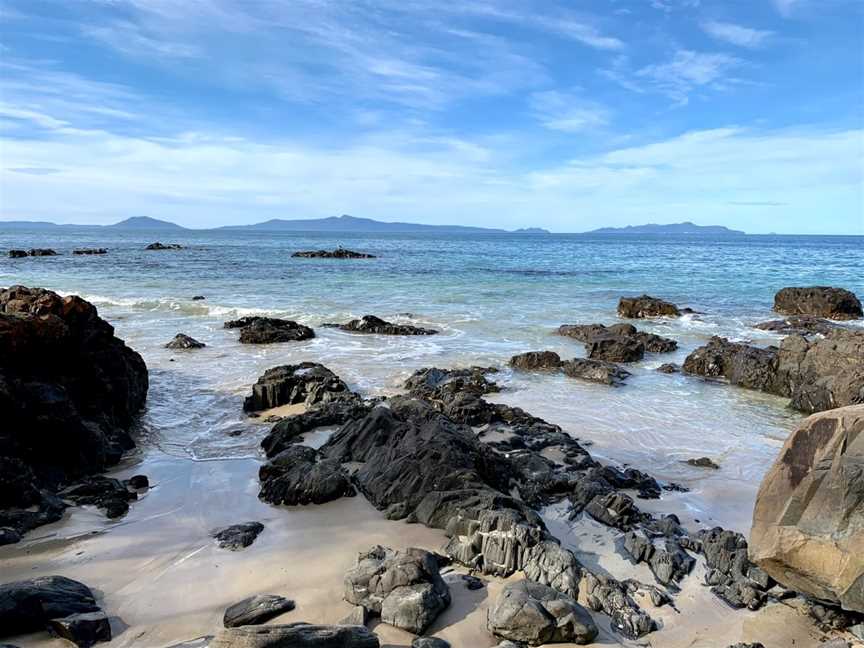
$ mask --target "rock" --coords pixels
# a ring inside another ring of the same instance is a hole
[[[246,344],[265,344],[307,340],[315,337],[313,329],[294,321],[275,318],[253,316],[225,322],[224,328],[240,328],[239,342]]]
[[[376,258],[375,255],[353,251],[339,247],[334,250],[321,250],[299,251],[292,254],[292,257],[301,258],[317,258],[340,259],[369,259]]]
[[[558,370],[562,363],[560,356],[556,353],[551,351],[537,351],[535,352],[528,352],[516,355],[511,358],[508,364],[513,368],[525,371],[541,371]]]
[[[586,570],[583,579],[586,603],[591,610],[604,612],[611,620],[611,629],[629,639],[636,639],[656,630],[656,624],[651,617],[639,608],[630,595],[626,586],[622,583],[609,576],[597,575]]]
[[[0,527],[0,546],[16,543],[20,541],[21,537],[20,533],[16,530],[12,528],[8,527]]]
[[[787,315],[808,315],[837,320],[849,320],[862,318],[862,308],[861,303],[854,293],[844,289],[831,287],[816,286],[814,287],[791,287],[783,288],[775,294],[774,303],[774,310],[779,313]]]
[[[267,457],[272,458],[290,446],[302,442],[305,433],[321,427],[342,425],[350,421],[362,418],[367,415],[373,406],[372,402],[362,401],[358,398],[352,399],[335,400],[314,405],[313,408],[303,413],[286,417],[276,423],[261,443]]]
[[[434,637],[418,637],[413,640],[410,648],[451,648],[451,644],[448,642],[442,639]]]
[[[212,640],[214,639],[214,635],[207,635],[181,642],[167,647],[168,648],[210,648]]]
[[[415,336],[432,335],[440,333],[436,330],[418,327],[410,325],[401,324],[395,324],[384,320],[373,315],[366,315],[359,319],[355,319],[345,324],[325,324],[325,326],[337,328],[344,331],[356,333],[388,335]]]
[[[796,333],[801,334],[819,334],[824,335],[839,326],[827,320],[807,315],[801,316],[791,316],[785,319],[768,321],[756,324],[753,327],[760,330],[764,330],[784,334]]]
[[[164,244],[160,242],[155,242],[146,246],[145,250],[176,250],[183,249],[183,246],[174,243]]]
[[[367,609],[359,605],[355,605],[352,609],[351,613],[340,621],[338,625],[358,625],[365,626],[369,619],[369,614]]]
[[[763,644],[759,642],[753,643],[737,643],[728,647],[729,648],[765,648]]]
[[[306,446],[292,445],[279,453],[259,469],[259,479],[261,486],[258,498],[272,504],[296,505],[321,504],[338,499],[344,496],[352,496],[356,493],[347,473],[337,460],[323,458],[319,452]]]
[[[7,255],[11,258],[23,258],[28,256],[27,251],[19,249],[10,249]]]
[[[864,404],[836,409],[809,417],[789,436],[774,463],[761,484],[754,509],[750,548],[751,559],[784,586],[859,613],[864,611],[864,504]]]
[[[191,298],[193,302],[194,301],[202,301],[206,299],[205,296],[201,295],[196,295]]]
[[[244,411],[248,412],[264,410],[288,404],[302,403],[308,407],[340,400],[351,400],[358,398],[337,375],[323,365],[311,362],[304,362],[294,365],[283,365],[266,370],[252,387],[252,394],[244,400]]]
[[[318,625],[303,623],[294,623],[285,625],[244,626],[220,630],[210,642],[208,648],[380,648],[379,640],[371,631],[361,626],[335,625]]]
[[[73,250],[73,255],[102,255],[107,253],[107,249],[103,248],[82,248]]]
[[[677,341],[646,332],[638,331],[632,324],[623,323],[607,326],[600,324],[578,325],[563,325],[559,327],[558,334],[576,339],[584,342],[589,353],[589,357],[614,361],[629,361],[590,355],[590,350],[593,344],[602,340],[611,339],[617,340],[619,344],[638,345],[642,347],[643,352],[660,353],[670,352],[677,349]]]
[[[261,624],[295,608],[295,602],[280,596],[267,594],[251,596],[229,607],[225,612],[223,618],[223,625],[227,628],[240,626]]]
[[[134,489],[139,490],[149,488],[150,485],[148,477],[144,475],[134,475],[127,480],[128,486]]]
[[[819,645],[819,648],[850,648],[849,642],[841,638],[836,638],[824,642]]]
[[[201,342],[200,342],[189,336],[179,332],[170,342],[165,345],[166,348],[178,350],[179,349],[194,349],[203,348],[207,345]]]
[[[611,362],[637,362],[644,357],[645,348],[643,344],[632,338],[621,336],[617,337],[606,337],[596,338],[586,345],[587,354],[589,359]]]
[[[644,562],[649,566],[657,581],[666,586],[675,585],[691,572],[696,560],[682,549],[675,539],[667,538],[663,548],[654,544],[652,540],[641,534],[632,531],[625,534],[623,546],[636,563]]]
[[[253,521],[233,525],[212,531],[211,537],[215,538],[220,548],[236,551],[243,549],[251,545],[255,541],[257,537],[264,529],[264,525],[259,522]]]
[[[51,256],[57,256],[58,254],[55,250],[51,249],[36,248],[28,250],[27,254],[32,257]]]
[[[718,469],[721,467],[711,459],[707,457],[700,457],[698,458],[693,458],[687,459],[685,463],[692,466],[697,467],[714,469]]]
[[[665,316],[668,317],[678,317],[683,313],[677,306],[667,301],[646,295],[636,297],[624,297],[620,298],[617,310],[618,316],[624,318],[648,318]]]
[[[680,372],[680,366],[674,363],[664,363],[657,368],[656,371],[667,374],[672,374]]]
[[[569,377],[612,386],[621,386],[631,373],[612,363],[598,360],[575,358],[561,364],[563,372]]]
[[[420,635],[450,603],[449,588],[440,576],[438,558],[426,550],[414,548],[398,551],[376,545],[369,551],[358,556],[357,564],[345,574],[345,600],[380,615],[383,622]]]
[[[597,636],[598,630],[589,613],[571,598],[547,586],[527,580],[506,585],[488,613],[487,628],[497,637],[534,646],[550,643],[564,643],[589,644]]]
[[[112,633],[108,617],[102,611],[98,612],[80,613],[57,619],[52,619],[49,623],[49,629],[52,634],[67,640],[82,648],[88,648],[96,643],[112,641]]]
[[[465,584],[465,587],[469,590],[476,590],[483,589],[485,586],[484,582],[480,579],[474,576],[470,575],[462,575],[462,579]]]
[[[0,527],[11,527],[20,535],[37,526],[58,520],[65,504],[54,496],[59,489],[85,476],[101,472],[117,462],[134,444],[129,432],[146,398],[148,387],[147,367],[139,355],[114,336],[114,328],[99,317],[94,306],[76,296],[61,297],[51,291],[16,286],[0,291],[0,407],[5,421],[0,429]]]
[[[766,597],[765,592],[773,586],[773,581],[763,570],[748,559],[748,545],[746,539],[739,533],[717,527],[697,532],[693,544],[688,544],[687,548],[702,551],[707,565],[706,584],[712,586],[711,591],[733,608],[747,608],[754,611],[765,603]]]
[[[683,372],[711,378],[724,378],[735,385],[773,393],[777,391],[777,375],[778,351],[777,347],[760,348],[745,344],[733,343],[724,338],[712,337],[708,345],[698,348],[687,356],[683,365]]]
[[[23,581],[11,582],[0,585],[0,637],[30,633],[45,629],[50,620],[82,613],[100,612],[92,592],[87,586],[77,581],[61,576],[45,576]]]
[[[86,478],[60,491],[59,496],[78,505],[94,505],[104,510],[107,516],[112,519],[125,515],[129,508],[129,502],[137,500],[137,494],[128,489],[126,483],[116,479],[99,476]]]

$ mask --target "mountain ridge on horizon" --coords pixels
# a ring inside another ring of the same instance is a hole
[[[720,225],[709,225],[705,226],[693,224],[690,220],[679,223],[667,224],[658,224],[652,223],[641,225],[629,225],[622,227],[604,227],[589,231],[584,233],[593,234],[704,234],[727,235],[747,235],[744,231],[731,229]]]

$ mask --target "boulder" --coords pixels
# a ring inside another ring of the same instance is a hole
[[[275,318],[253,316],[225,322],[224,328],[240,328],[239,342],[246,344],[266,344],[308,340],[315,337],[313,329],[294,321]]]
[[[164,244],[160,242],[155,242],[146,246],[144,250],[153,251],[172,250],[176,250],[183,249],[183,246],[174,243]]]
[[[622,336],[605,337],[595,338],[586,345],[587,356],[591,359],[612,362],[637,362],[644,357],[645,349],[644,345],[636,339]]]
[[[697,467],[713,469],[719,469],[719,465],[714,462],[713,460],[708,457],[701,457],[697,458],[693,458],[687,459],[685,463],[692,466]]]
[[[787,315],[808,315],[837,320],[849,320],[862,318],[862,308],[861,303],[854,293],[840,288],[820,286],[812,287],[791,287],[783,288],[775,294],[774,303],[774,310],[779,313]]]
[[[292,445],[277,454],[259,469],[259,479],[261,487],[259,498],[263,501],[273,504],[296,505],[321,504],[347,496],[353,496],[356,492],[347,473],[337,460],[324,458],[316,449],[300,445]]]
[[[73,250],[73,255],[102,255],[107,254],[107,249],[103,248],[82,248]]]
[[[113,638],[109,619],[103,612],[79,613],[57,619],[52,619],[49,623],[49,631],[55,635],[71,642],[80,648],[88,648],[99,642],[109,642]]]
[[[589,353],[589,357],[614,361],[626,361],[590,355],[590,350],[593,343],[606,339],[615,339],[622,343],[640,344],[644,352],[657,353],[671,352],[677,349],[677,342],[674,340],[638,330],[632,324],[620,323],[615,325],[607,326],[600,324],[578,325],[563,325],[558,328],[558,334],[576,339],[584,342]]]
[[[613,363],[590,359],[576,358],[562,363],[561,367],[565,375],[569,377],[612,386],[620,386],[632,374]]]
[[[681,368],[677,364],[673,363],[664,363],[659,366],[655,371],[666,374],[670,374],[679,373]]]
[[[826,411],[805,419],[786,441],[773,465],[762,481],[754,508],[749,557],[772,577],[786,587],[855,612],[864,613],[864,404]]]
[[[63,500],[70,501],[78,505],[90,505],[97,506],[105,512],[107,517],[112,519],[120,517],[128,512],[130,502],[137,500],[137,493],[130,488],[130,484],[117,479],[101,476],[87,477],[57,493]]]
[[[508,364],[513,368],[525,371],[547,371],[558,370],[562,363],[560,356],[556,353],[551,351],[534,351],[515,355],[510,359]]]
[[[8,252],[8,256],[11,258],[24,258],[28,256],[27,251],[19,249],[10,249]]]
[[[767,321],[753,325],[753,328],[781,334],[787,334],[796,333],[804,335],[807,334],[819,334],[824,335],[839,326],[825,319],[802,314],[801,316],[791,316],[784,319]]]
[[[249,625],[257,625],[263,623],[295,608],[294,601],[281,596],[268,594],[251,596],[227,608],[223,617],[223,625],[227,628]]]
[[[99,317],[95,307],[77,296],[62,297],[44,289],[16,286],[0,291],[0,406],[4,419],[0,434],[0,527],[11,527],[21,534],[41,524],[57,520],[62,513],[63,503],[53,495],[60,489],[85,476],[99,473],[116,463],[134,444],[129,432],[147,397],[148,371],[142,357],[114,336],[114,328]]]
[[[340,259],[369,259],[376,258],[375,255],[353,251],[345,248],[340,247],[333,250],[316,250],[298,251],[293,253],[291,257],[300,258],[317,258]]]
[[[252,394],[244,400],[244,411],[248,412],[268,409],[288,404],[303,404],[308,407],[340,400],[353,400],[358,398],[335,373],[323,365],[311,362],[304,362],[294,365],[283,365],[267,369],[252,387]]]
[[[316,404],[308,411],[283,418],[274,425],[261,443],[267,457],[272,458],[290,446],[302,442],[304,434],[318,428],[328,426],[338,426],[354,420],[362,418],[367,415],[373,406],[372,402],[346,398],[342,400],[333,400]]]
[[[651,617],[641,610],[630,595],[628,587],[610,576],[599,574],[594,574],[587,570],[584,574],[583,583],[586,603],[591,610],[604,613],[611,618],[611,629],[629,639],[636,639],[656,630],[656,623]]]
[[[681,542],[689,549],[700,552],[704,555],[707,568],[705,579],[707,585],[711,586],[711,591],[722,600],[735,609],[746,608],[753,610],[760,608],[766,601],[766,593],[775,583],[766,572],[748,559],[748,543],[742,534],[715,526],[715,528],[701,530],[692,538],[682,538]]]
[[[379,640],[372,632],[363,626],[341,625],[319,625],[303,623],[294,623],[283,625],[244,626],[220,630],[209,642],[207,648],[380,648]]]
[[[412,641],[411,648],[451,648],[451,644],[445,640],[435,637],[417,637]]]
[[[642,295],[637,297],[624,297],[620,298],[617,309],[618,317],[634,319],[638,318],[669,317],[678,317],[683,313],[677,306],[664,300],[646,295]]]
[[[206,297],[202,295],[196,295],[191,298],[193,302],[194,301],[202,301],[206,299]]]
[[[497,637],[534,646],[551,643],[574,643],[582,645],[590,643],[597,637],[598,629],[589,613],[570,597],[542,584],[527,580],[523,580],[506,585],[488,613],[487,628]]]
[[[250,546],[264,529],[264,525],[261,522],[251,521],[226,527],[213,531],[211,536],[216,539],[219,547],[234,551],[240,550]]]
[[[39,248],[35,248],[28,250],[27,254],[32,257],[51,256],[57,256],[58,254],[55,250],[51,249]]]
[[[175,350],[196,349],[203,348],[207,345],[201,342],[200,342],[189,336],[179,332],[170,342],[165,345],[166,348]]]
[[[370,551],[359,554],[356,565],[345,574],[345,600],[380,615],[383,622],[420,635],[450,603],[451,598],[448,585],[441,579],[439,557],[423,549],[411,548],[401,551],[375,545]]]
[[[418,327],[412,325],[391,323],[373,315],[366,315],[361,318],[352,320],[345,324],[325,324],[326,327],[337,328],[344,331],[355,333],[387,335],[412,336],[417,336],[434,335],[440,332],[436,330]]]
[[[723,378],[735,385],[777,394],[777,375],[778,349],[774,347],[761,348],[750,345],[731,342],[724,338],[714,336],[706,346],[698,348],[687,356],[683,365],[683,372],[711,378]]]
[[[50,620],[83,613],[100,612],[91,589],[82,583],[62,576],[46,576],[23,581],[11,582],[0,585],[0,637],[36,632],[47,628]]]

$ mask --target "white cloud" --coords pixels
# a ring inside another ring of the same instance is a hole
[[[794,11],[805,1],[803,0],[772,0],[773,3],[776,9],[782,16],[787,17],[791,16]]]
[[[574,133],[603,127],[609,122],[609,110],[598,103],[586,100],[577,93],[565,93],[557,91],[545,91],[532,94],[529,98],[529,104],[536,118],[547,128],[551,130]]]
[[[701,87],[719,87],[721,82],[729,80],[728,73],[735,68],[742,66],[744,62],[740,59],[724,53],[703,53],[682,49],[676,51],[671,60],[646,66],[636,72],[636,76],[648,82],[680,104],[686,104],[692,91]]]
[[[753,49],[763,46],[768,39],[773,35],[773,31],[755,29],[732,23],[713,21],[703,22],[701,26],[706,33],[715,38],[738,46]]]

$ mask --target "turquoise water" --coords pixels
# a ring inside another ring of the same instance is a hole
[[[95,303],[124,339],[143,354],[151,371],[152,390],[144,420],[145,448],[198,460],[258,455],[257,444],[267,428],[243,417],[240,404],[251,383],[269,366],[303,360],[322,361],[367,395],[395,393],[408,373],[423,366],[504,365],[511,354],[549,348],[566,357],[583,356],[582,344],[552,334],[563,323],[614,322],[618,297],[645,292],[696,309],[699,315],[641,323],[640,328],[678,339],[679,352],[651,356],[629,368],[635,374],[621,390],[582,383],[561,377],[501,373],[502,401],[518,404],[594,444],[593,453],[612,462],[633,464],[661,478],[683,482],[694,488],[678,502],[697,514],[744,525],[742,514],[784,438],[801,417],[778,398],[654,371],[661,362],[679,361],[714,334],[768,345],[780,339],[749,326],[773,317],[770,309],[775,291],[787,285],[837,285],[864,296],[864,237],[745,237],[735,238],[560,235],[330,235],[220,232],[115,232],[87,228],[48,232],[3,231],[0,226],[0,248],[51,247],[63,254],[54,258],[0,259],[0,285],[23,283],[81,295]],[[257,347],[238,344],[236,331],[222,329],[223,320],[248,313],[288,317],[312,326],[368,314],[440,329],[441,336],[414,338],[358,336],[323,328],[308,342]],[[373,260],[291,259],[293,250],[338,246],[377,254]],[[195,353],[170,352],[161,346],[181,331],[209,344]],[[704,454],[716,459],[723,468],[712,473],[682,464],[683,459]],[[146,252],[143,246],[157,240],[187,245],[182,251]],[[105,256],[71,256],[73,247],[109,247]],[[200,293],[207,301],[190,301]]]

